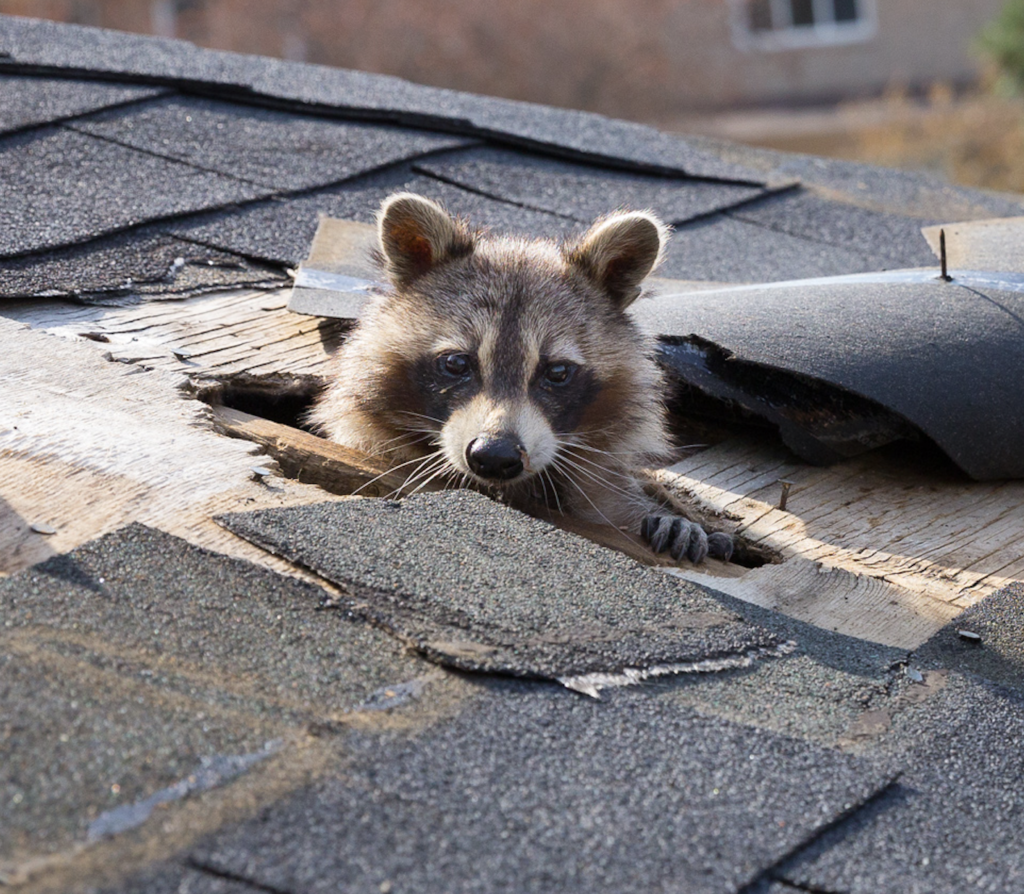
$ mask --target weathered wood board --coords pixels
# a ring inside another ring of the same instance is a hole
[[[795,461],[782,448],[735,442],[715,446],[657,473],[655,479],[682,502],[691,502],[727,517],[736,533],[779,553],[784,562],[751,570],[740,579],[714,582],[718,589],[811,623],[896,646],[914,647],[971,603],[1024,575],[1024,482],[976,482],[916,470],[909,464],[877,451],[830,467],[813,467]],[[785,511],[778,509],[782,481],[792,481]],[[702,578],[698,572],[683,569],[680,574],[695,581]]]

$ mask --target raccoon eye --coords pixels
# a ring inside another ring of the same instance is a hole
[[[574,374],[576,367],[571,363],[551,363],[546,369],[544,373],[544,379],[545,383],[553,385],[563,385],[568,383]]]
[[[466,376],[471,370],[472,366],[470,358],[467,354],[459,353],[452,353],[439,356],[437,362],[439,369],[447,375],[460,378]]]

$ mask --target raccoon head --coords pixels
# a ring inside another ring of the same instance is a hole
[[[664,444],[659,374],[648,344],[623,311],[640,293],[640,284],[660,260],[668,229],[649,212],[620,212],[598,220],[580,239],[564,244],[475,233],[433,201],[405,192],[386,199],[378,215],[380,259],[391,288],[368,313],[348,348],[348,370],[358,411],[377,428],[377,440],[398,443],[416,433],[435,460],[416,475],[447,475],[510,492],[527,484],[555,488],[555,476],[597,477],[604,457],[638,454]]]

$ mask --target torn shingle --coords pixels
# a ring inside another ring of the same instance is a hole
[[[745,663],[781,645],[782,640],[726,611],[701,589],[466,490],[408,497],[400,502],[368,499],[220,516],[218,522],[242,537],[313,570],[358,596],[370,617],[436,661],[463,669],[562,679],[597,673],[619,674],[629,670],[650,671],[662,667]]]
[[[732,355],[763,370],[777,368],[861,396],[896,414],[927,435],[970,476],[979,480],[1024,476],[1024,324],[1024,294],[971,288],[924,277],[920,282],[888,281],[879,280],[796,283],[714,290],[654,298],[634,305],[637,317],[649,331],[687,339],[695,335],[726,356]],[[790,447],[800,452],[800,443],[790,440]]]
[[[363,735],[347,741],[352,758],[340,778],[324,780],[267,808],[259,819],[223,832],[190,853],[191,864],[275,891],[315,894],[336,890],[483,891],[555,894],[602,891],[639,892],[682,890],[696,894],[733,894],[832,822],[884,789],[888,777],[856,759],[767,732],[722,721],[633,692],[618,692],[606,702],[595,702],[552,689],[506,684],[490,686],[456,718],[406,740]]]

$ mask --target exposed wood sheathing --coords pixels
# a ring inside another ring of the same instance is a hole
[[[0,325],[0,374],[8,385],[0,468],[5,483],[0,558],[7,573],[133,521],[142,521],[207,546],[283,568],[289,566],[241,542],[209,520],[219,512],[332,498],[324,489],[275,475],[263,483],[253,480],[252,466],[263,465],[257,445],[215,433],[206,404],[188,398],[184,383],[252,376],[318,376],[340,331],[338,325],[286,312],[284,292],[241,292],[116,308],[84,307],[51,301],[6,307]],[[688,578],[829,629],[900,647],[914,648],[966,606],[1024,574],[1024,551],[1019,543],[1019,519],[1024,516],[1024,484],[1018,482],[977,484],[909,469],[875,453],[831,467],[806,467],[779,449],[744,440],[704,450],[655,476],[662,489],[706,514],[723,517],[722,525],[785,561],[748,570],[711,566],[680,571]],[[781,479],[793,482],[786,511],[777,510]],[[30,531],[32,523],[51,524],[58,532],[49,536]]]

